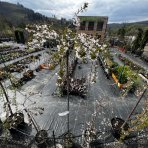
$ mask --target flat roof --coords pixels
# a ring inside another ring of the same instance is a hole
[[[81,21],[101,21],[108,20],[108,16],[77,16],[79,17]]]

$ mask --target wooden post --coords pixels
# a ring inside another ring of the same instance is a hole
[[[67,50],[66,55],[66,64],[67,68],[66,66],[67,78],[67,102],[68,100],[67,104],[67,108],[68,112],[69,112],[69,50]],[[67,115],[67,124],[68,134],[69,132],[69,113]]]
[[[54,147],[56,148],[56,144],[54,131],[53,132],[53,137]]]
[[[36,125],[36,124],[27,110],[28,109],[24,109],[26,112],[28,116],[31,120],[31,121],[37,132],[39,132],[38,125]]]
[[[2,83],[1,82],[0,80],[0,85],[2,89],[6,99],[6,101],[8,105],[9,110],[11,115],[13,115],[12,109],[11,108],[9,99],[5,89]]]
[[[143,92],[141,96],[134,107],[131,112],[128,116],[125,121],[121,127],[122,128],[124,128],[125,125],[130,118],[133,113],[141,100],[143,97],[147,89],[147,87]]]

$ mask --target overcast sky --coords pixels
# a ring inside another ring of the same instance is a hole
[[[89,6],[86,12],[80,14],[83,15],[104,16],[108,16],[109,18],[109,23],[116,22],[122,23],[123,22],[132,22],[137,21],[148,20],[148,0],[0,0],[2,1],[6,1],[14,3],[18,2],[28,8],[32,9],[36,12],[38,12],[47,16],[52,16],[54,15],[59,18],[61,17],[68,18],[68,19],[73,17],[74,12],[76,12],[78,8],[80,8],[84,2],[88,2]]]

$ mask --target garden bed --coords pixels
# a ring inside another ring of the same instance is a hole
[[[110,78],[111,76],[119,88],[125,90],[129,92],[135,92],[137,89],[142,88],[143,88],[143,84],[142,80],[135,71],[136,68],[139,70],[143,71],[145,70],[139,67],[137,67],[135,66],[137,65],[132,65],[133,67],[131,70],[130,66],[129,68],[130,64],[126,66],[121,66],[113,60],[113,58],[109,51],[110,50],[105,50],[107,51],[101,51],[100,58],[99,56],[99,61],[101,64],[102,69],[103,67],[104,72],[106,68],[108,73],[107,73]]]
[[[115,82],[120,89],[122,89],[124,84],[121,84],[117,78],[114,73],[112,73],[112,77]]]
[[[2,47],[4,46],[0,47],[0,54],[2,55],[0,59],[0,64],[6,62],[17,59],[18,58],[29,55],[30,54],[44,50],[44,48],[29,49],[21,49],[18,47],[14,47],[6,46]]]
[[[138,73],[140,73],[146,77],[148,80],[148,71],[145,70],[145,69],[138,65],[134,63],[125,57],[124,57],[121,55],[118,56],[121,61],[125,63],[125,65],[127,65],[134,71]]]

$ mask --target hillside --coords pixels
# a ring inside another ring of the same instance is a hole
[[[61,27],[66,26],[71,22],[67,21],[65,18],[61,18],[59,21],[56,17],[52,18],[47,17],[39,13],[35,13],[33,10],[26,8],[22,5],[18,3],[19,4],[14,4],[6,2],[4,2],[0,1],[0,37],[6,37],[13,36],[14,32],[14,28],[20,28],[24,29],[26,25],[26,24],[39,23],[43,23],[45,22],[51,24],[51,23],[55,25],[51,25],[55,28],[53,29],[63,28]]]
[[[119,23],[121,24],[117,23],[108,24],[108,27],[110,34],[117,34],[118,30],[122,27],[124,26],[126,30],[126,35],[135,35],[136,32],[138,28],[140,28],[145,31],[146,30],[148,30],[148,21],[142,21],[138,22],[126,23]]]
[[[118,29],[122,27],[124,25],[128,27],[133,27],[131,26],[136,27],[140,27],[147,28],[148,26],[148,21],[142,21],[140,22],[125,23],[114,23],[108,24],[108,27],[111,29]]]
[[[6,2],[4,2],[0,1],[0,37],[4,37],[13,36],[13,32],[14,28],[18,28],[17,27],[21,28],[25,28],[26,24],[31,23],[50,22],[54,19],[53,18],[49,18],[39,13],[35,13],[33,10],[26,8],[22,5],[18,3],[19,4],[14,4]]]
[[[21,24],[24,24],[32,22],[36,22],[49,21],[49,18],[45,17],[45,16],[38,13],[35,13],[34,11],[24,7],[24,6],[18,3],[19,4],[13,4],[6,2],[0,2],[0,19],[4,19],[8,22],[12,24],[13,26],[17,26]]]
[[[139,22],[125,23],[124,24],[124,25],[129,26],[134,26],[132,25],[137,26],[141,26],[148,27],[148,21],[141,21]],[[123,25],[123,23],[110,23],[112,24],[108,24],[109,28],[112,28],[110,29],[115,28],[121,28]]]

